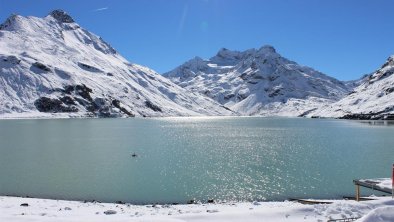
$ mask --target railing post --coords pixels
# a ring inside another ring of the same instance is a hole
[[[356,185],[356,201],[359,201],[360,199],[360,186],[358,184],[354,184]]]

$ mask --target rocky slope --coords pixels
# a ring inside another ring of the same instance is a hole
[[[320,72],[308,67],[300,65],[283,57],[271,46],[265,46],[259,49],[252,49],[241,52],[222,49],[213,57],[207,60],[197,57],[163,75],[170,79],[175,83],[194,92],[201,93],[217,101],[227,107],[244,115],[283,116],[301,116],[306,115],[320,108],[325,105],[333,103],[349,93],[353,81],[347,85],[342,82],[327,76]]]
[[[379,69],[370,75],[364,77],[363,82],[345,97],[337,102],[326,106],[309,114],[309,116],[322,117],[331,117],[351,119],[394,119],[394,56],[390,56],[387,60]]]
[[[108,44],[99,37],[82,28],[66,13],[60,10],[56,10],[43,18],[12,15],[0,26],[0,116],[93,116],[106,117],[129,116],[172,116],[205,115],[228,115],[233,113],[227,109],[210,99],[183,89],[150,69],[142,66],[130,63],[120,55]]]

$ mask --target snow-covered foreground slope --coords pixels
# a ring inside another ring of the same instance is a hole
[[[362,84],[357,87],[348,95],[339,101],[329,105],[309,114],[310,116],[329,117],[334,117],[354,119],[380,119],[393,118],[394,110],[394,56],[390,56],[387,60],[382,66],[382,67],[368,77]]]
[[[370,212],[365,216],[359,220],[357,221],[362,222],[390,222],[394,221],[394,206],[386,206],[384,207],[380,207],[375,209]]]
[[[302,66],[279,55],[272,46],[265,46],[259,49],[252,49],[241,52],[222,49],[213,57],[208,60],[204,60],[198,57],[191,60],[169,72],[162,74],[177,84],[192,91],[201,93],[238,112],[244,115],[254,115],[295,116],[304,115],[327,104],[337,101],[348,93],[350,87],[337,80],[306,66]]]
[[[80,27],[71,17],[61,10],[56,10],[43,18],[14,15],[8,18],[0,27],[0,116],[11,117],[20,116],[24,117],[67,116],[170,116],[205,115],[228,115],[233,113],[212,100],[197,94],[188,92],[152,70],[145,67],[130,63],[99,37]]]
[[[161,221],[165,222],[198,221],[229,221],[256,222],[264,221],[271,222],[290,221],[294,222],[323,221],[327,221],[331,219],[358,218],[363,217],[359,221],[369,222],[384,221],[394,221],[394,216],[392,211],[394,206],[394,200],[389,197],[385,197],[373,198],[377,200],[360,202],[341,200],[329,200],[332,204],[303,205],[299,203],[291,202],[264,202],[242,203],[204,204],[180,205],[148,205],[144,206],[123,204],[118,204],[90,202],[86,203],[75,201],[69,201],[27,198],[9,197],[0,197],[0,221],[14,222],[33,221],[53,222],[100,221]]]

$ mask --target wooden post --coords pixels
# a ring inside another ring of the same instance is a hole
[[[357,183],[356,188],[356,201],[359,201],[360,199],[360,187]]]

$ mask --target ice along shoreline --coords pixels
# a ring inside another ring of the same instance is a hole
[[[373,211],[382,212],[386,214],[394,209],[394,200],[389,197],[372,197],[376,200],[358,202],[351,200],[319,200],[333,202],[329,204],[304,205],[299,203],[289,201],[275,202],[252,202],[208,204],[168,205],[141,205],[106,203],[73,201],[46,199],[0,196],[0,221],[61,221],[65,222],[72,221],[162,221],[170,222],[189,221],[263,221],[326,221],[330,219],[357,218],[361,218],[360,221],[366,221],[362,217]]]

